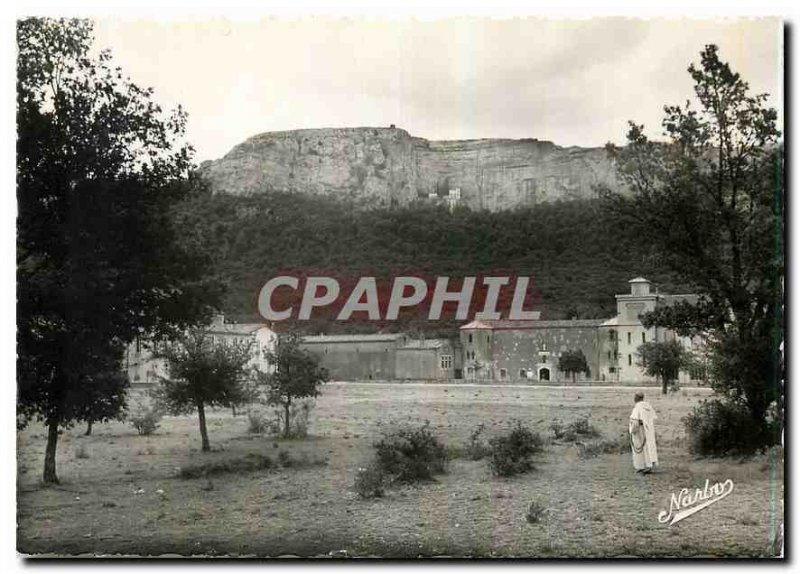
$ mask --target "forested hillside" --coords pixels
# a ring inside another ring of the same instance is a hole
[[[663,292],[687,291],[688,286],[675,284],[644,249],[604,218],[597,200],[565,201],[499,212],[457,210],[422,204],[378,210],[362,210],[342,200],[287,193],[267,192],[254,195],[203,194],[184,206],[180,214],[197,247],[213,251],[217,273],[229,283],[224,312],[235,321],[259,320],[256,308],[257,293],[265,281],[283,269],[307,269],[330,275],[345,276],[367,272],[380,276],[391,276],[402,270],[424,274],[462,277],[501,268],[533,278],[543,319],[612,317],[615,313],[615,294],[628,292],[627,281],[640,274],[655,282]],[[300,328],[308,332],[363,331],[375,327],[363,324],[307,322]],[[453,330],[459,323],[445,320],[435,325],[399,323],[392,326],[392,330],[419,329],[440,332]]]

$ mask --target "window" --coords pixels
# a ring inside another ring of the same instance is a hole
[[[612,341],[615,339],[615,331],[613,330],[609,330],[609,340]]]
[[[472,367],[468,367],[467,371],[469,375],[470,374],[474,374],[474,368]]]
[[[632,358],[631,354],[628,354],[628,365],[631,366],[632,364]]]
[[[610,362],[611,358],[611,351],[609,351],[607,353],[608,359]]]
[[[609,373],[612,374],[616,373],[616,368],[614,367],[609,367]]]
[[[646,333],[643,332],[642,335],[642,343],[646,343]]]
[[[519,377],[522,379],[527,378],[525,369],[520,369],[519,372]]]
[[[628,332],[627,335],[627,341],[630,346],[631,342],[631,332]]]
[[[452,356],[450,355],[442,355],[440,358],[440,364],[441,368],[446,370],[452,368]]]
[[[490,341],[490,337],[488,334],[486,338],[487,343],[491,342]]]
[[[503,379],[507,378],[507,371],[505,368],[501,368],[500,371],[500,378]]]
[[[472,334],[468,334],[468,342],[471,344],[473,341],[473,336]]]

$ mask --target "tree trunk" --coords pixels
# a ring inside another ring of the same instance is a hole
[[[290,434],[290,409],[291,399],[288,399],[284,406],[284,411],[285,415],[284,420],[284,432],[283,434],[284,438],[288,438]]]
[[[48,432],[44,465],[43,482],[46,484],[58,484],[59,482],[56,473],[56,451],[58,439],[58,424],[55,420],[51,420],[48,424]]]
[[[208,437],[204,408],[204,404],[198,401],[197,406],[199,419],[199,423],[202,442],[202,452],[207,452],[211,451]]]
[[[92,433],[93,420],[89,420],[87,424],[87,428],[85,434],[85,436],[90,436]]]
[[[668,391],[668,384],[669,382],[666,376],[662,376],[662,394],[666,395]]]
[[[235,417],[237,416],[236,410],[236,406],[232,404],[231,406],[232,412],[232,416]]]

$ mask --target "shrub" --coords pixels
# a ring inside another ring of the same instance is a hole
[[[179,473],[180,478],[187,479],[191,479],[229,473],[235,473],[248,472],[270,468],[273,465],[272,460],[265,456],[255,453],[251,453],[242,458],[208,462],[193,465],[181,466]]]
[[[580,455],[585,458],[594,457],[603,454],[623,454],[630,451],[630,439],[628,433],[622,433],[615,439],[603,439],[589,442],[581,446]]]
[[[491,454],[489,460],[489,464],[493,473],[498,476],[511,476],[528,471],[534,467],[530,457],[543,450],[543,441],[540,435],[517,421],[515,427],[507,434],[496,437],[490,440]]]
[[[528,523],[539,523],[544,517],[546,513],[546,508],[537,500],[535,500],[530,503],[525,518]]]
[[[248,428],[248,433],[255,434],[263,434],[268,432],[271,428],[270,421],[267,420],[263,412],[253,409],[247,410]]]
[[[583,417],[573,421],[567,428],[567,432],[571,431],[576,435],[580,435],[588,437],[595,437],[600,436],[599,431],[592,425],[587,417]]]
[[[486,429],[485,423],[480,423],[471,433],[465,448],[465,453],[469,459],[475,461],[480,460],[488,456],[491,452],[489,445],[482,437]]]
[[[445,447],[433,435],[427,420],[424,425],[417,427],[404,427],[391,431],[384,432],[382,439],[374,444],[376,455],[376,464],[383,474],[390,478],[391,482],[410,483],[432,479],[433,475],[444,473],[446,469],[447,455]]]
[[[551,422],[549,428],[552,432],[555,439],[560,439],[564,437],[565,429],[561,421],[557,419]]]
[[[774,434],[767,423],[753,421],[749,411],[745,406],[735,403],[716,400],[705,401],[696,407],[683,420],[689,440],[689,448],[692,453],[700,455],[722,456],[727,455],[748,455],[757,452],[765,445],[774,442]]]
[[[374,462],[365,467],[359,468],[356,474],[354,484],[354,488],[359,497],[365,499],[383,497],[385,480],[384,474],[379,466]]]
[[[127,417],[139,434],[145,436],[153,434],[159,427],[159,423],[162,418],[162,413],[160,408],[153,404],[146,404],[139,402],[134,409]]]

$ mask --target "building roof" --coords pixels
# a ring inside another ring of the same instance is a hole
[[[385,334],[354,334],[332,335],[321,335],[305,336],[301,339],[303,343],[336,343],[359,342],[393,342],[404,337],[402,333],[389,333]]]
[[[552,328],[578,328],[597,327],[604,323],[604,319],[575,319],[571,320],[494,320],[474,321],[459,328],[465,330],[483,329],[490,330],[526,330]]]
[[[226,323],[222,324],[218,323],[212,323],[208,329],[208,333],[213,334],[236,335],[247,335],[252,334],[263,328],[269,328],[268,325],[261,323]]]
[[[408,342],[397,350],[421,350],[419,349],[433,350],[441,348],[446,343],[439,339],[415,339]]]

